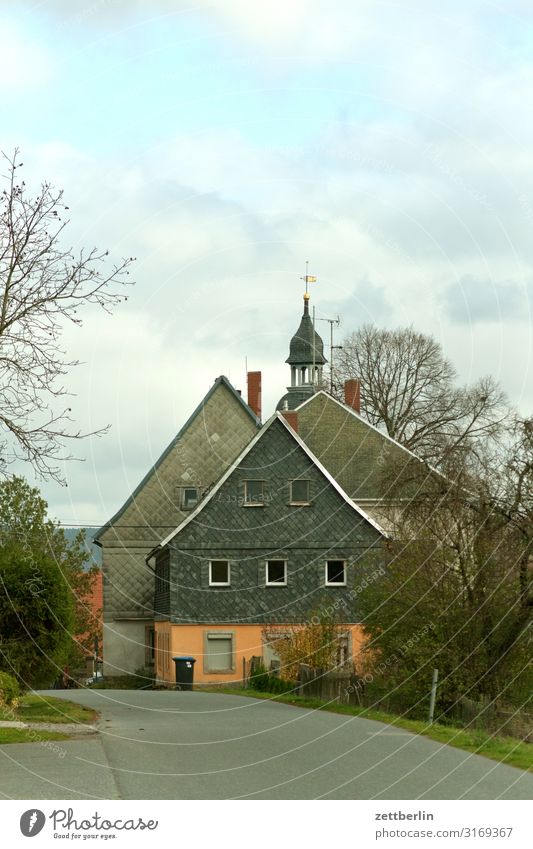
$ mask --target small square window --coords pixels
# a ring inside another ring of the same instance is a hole
[[[260,480],[246,480],[244,483],[244,502],[245,506],[264,506],[264,481]]]
[[[304,504],[309,504],[310,500],[309,494],[310,490],[310,484],[309,480],[294,480],[290,482],[290,500],[291,504],[303,505]]]
[[[344,560],[329,560],[326,564],[326,585],[337,586],[342,585],[346,585],[346,565]]]
[[[235,636],[233,632],[218,632],[204,632],[204,672],[208,673],[227,673],[235,671]]]
[[[283,586],[287,584],[287,566],[286,561],[280,560],[269,560],[266,564],[266,586]]]
[[[180,506],[182,510],[190,510],[194,509],[197,505],[199,500],[199,492],[198,488],[194,487],[183,487],[181,490]]]
[[[216,560],[212,560],[210,564],[209,582],[211,586],[226,586],[230,584],[230,565],[228,561]]]

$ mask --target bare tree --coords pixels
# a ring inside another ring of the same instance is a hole
[[[402,328],[392,331],[380,329],[373,325],[365,325],[345,339],[338,355],[334,381],[337,389],[346,378],[358,378],[361,383],[361,411],[372,424],[384,427],[389,435],[423,458],[435,464],[453,449],[478,438],[496,435],[508,414],[505,396],[495,381],[487,376],[470,387],[458,387],[456,383],[457,373],[453,366],[444,356],[440,345],[431,337],[418,333],[412,328]]]
[[[60,342],[65,320],[80,325],[79,308],[89,304],[97,305],[109,312],[113,306],[126,298],[122,291],[133,258],[122,259],[120,263],[107,267],[108,252],[96,249],[75,251],[64,244],[64,232],[68,222],[63,216],[68,207],[64,204],[62,191],[45,182],[34,197],[29,195],[24,181],[19,179],[19,152],[16,148],[12,156],[2,154],[6,164],[5,185],[0,198],[0,426],[3,436],[0,446],[0,470],[5,474],[10,464],[17,460],[28,461],[39,476],[63,482],[57,462],[70,456],[65,453],[65,441],[89,435],[71,428],[70,409],[56,400],[68,394],[61,381],[70,368],[79,362],[68,360]]]
[[[394,478],[395,495],[403,498],[403,507],[389,549],[390,562],[385,579],[370,585],[360,598],[371,653],[381,652],[385,658],[393,658],[388,670],[395,673],[410,693],[421,697],[431,669],[438,666],[441,676],[439,687],[441,705],[454,711],[463,695],[522,703],[531,695],[531,627],[533,615],[533,420],[513,419],[499,443],[481,448],[471,460],[467,450],[446,457],[445,474],[427,474],[422,464],[412,460],[410,469],[402,468]],[[418,642],[404,655],[396,650],[427,623],[431,623],[431,638]]]

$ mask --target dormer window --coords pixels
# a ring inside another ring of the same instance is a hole
[[[309,505],[310,501],[310,480],[292,480],[290,483],[290,505]]]
[[[244,506],[264,506],[265,500],[265,489],[263,480],[244,480]]]
[[[185,511],[194,509],[198,505],[199,499],[199,489],[196,487],[181,487],[180,504],[181,509]]]

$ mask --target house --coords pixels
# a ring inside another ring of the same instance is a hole
[[[241,679],[251,657],[268,654],[268,631],[275,626],[276,636],[308,621],[312,614],[332,610],[346,644],[345,655],[351,659],[359,648],[361,638],[357,608],[357,586],[361,577],[361,563],[370,552],[381,546],[385,535],[381,527],[354,503],[313,454],[282,414],[276,412],[237,458],[197,508],[149,554],[155,565],[155,595],[156,679],[169,684],[176,679],[172,655],[196,656],[195,679],[198,683],[226,683]]]
[[[84,650],[86,667],[84,671],[88,676],[96,673],[101,656],[102,646],[103,582],[103,572],[99,569],[91,573],[89,591],[82,602],[89,616],[90,632],[76,636],[76,640],[80,645],[84,646]]]
[[[323,390],[324,345],[312,322],[306,293],[300,324],[289,345],[290,381],[274,415],[261,427],[261,374],[255,371],[248,375],[248,404],[223,376],[219,378],[183,428],[116,515],[97,533],[96,542],[103,547],[104,593],[104,671],[107,676],[125,674],[153,664],[157,678],[168,683],[175,679],[171,656],[182,653],[197,656],[195,679],[202,682],[240,680],[244,664],[253,656],[273,659],[268,632],[301,625],[317,607],[332,607],[346,637],[345,657],[355,659],[361,638],[354,592],[362,562],[381,547],[398,509],[388,491],[383,472],[390,460],[402,464],[414,456],[359,415],[359,381],[346,381],[344,403]]]
[[[219,377],[173,440],[120,509],[96,534],[94,542],[102,548],[102,565],[104,578],[103,671],[106,676],[121,676],[152,665],[154,652],[154,576],[145,559],[149,551],[170,533],[189,515],[203,496],[256,434],[260,420],[260,375],[251,372],[249,384],[249,398],[254,408],[246,403],[225,377]]]

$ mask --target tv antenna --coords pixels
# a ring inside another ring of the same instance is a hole
[[[333,340],[334,326],[338,327],[340,324],[340,317],[339,315],[335,318],[318,318],[315,320],[327,322],[330,324],[330,393],[333,394],[333,368],[334,350],[340,350],[344,347],[341,345],[334,345]]]

